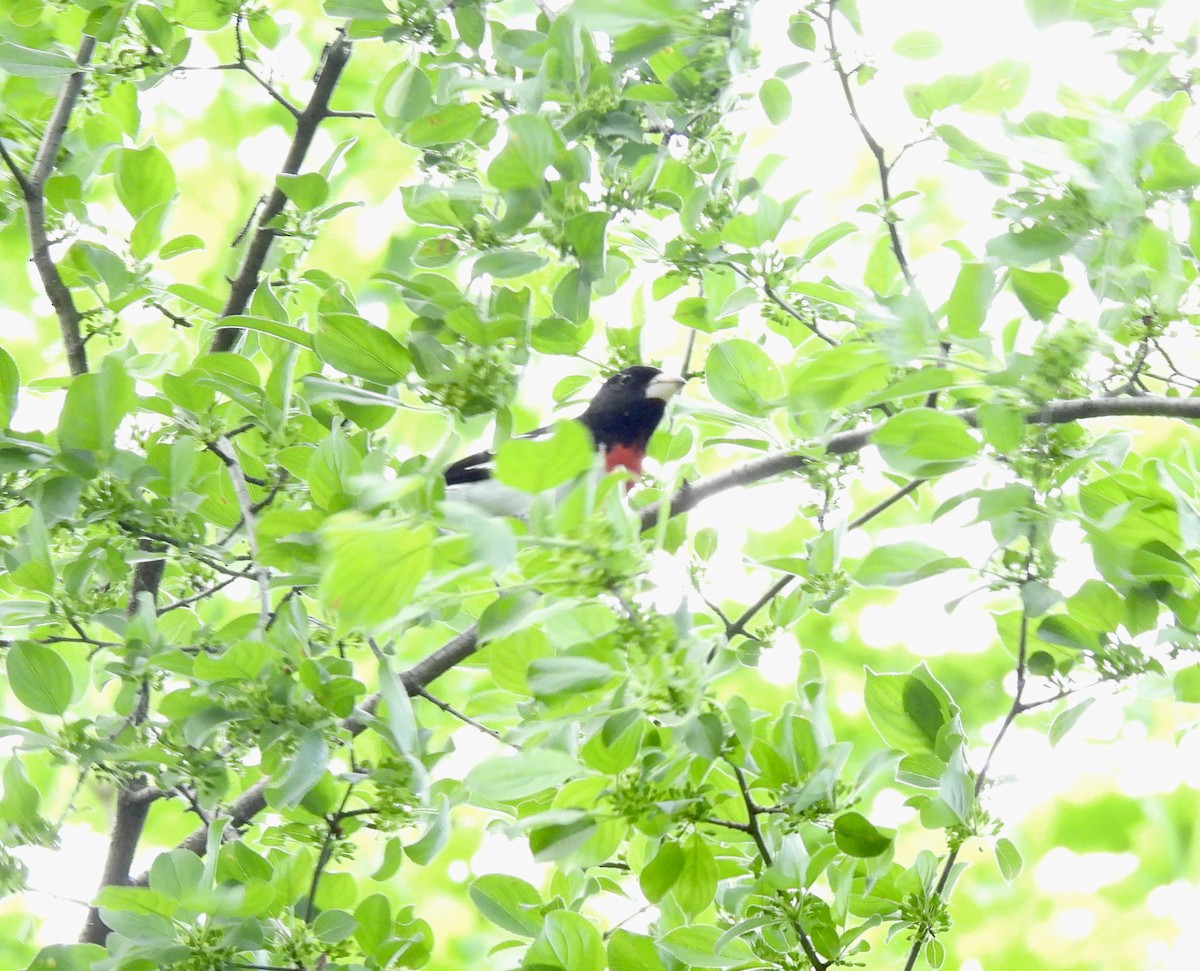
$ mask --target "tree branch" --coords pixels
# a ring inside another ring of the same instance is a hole
[[[662,514],[673,516],[694,508],[707,498],[736,487],[753,484],[782,473],[796,470],[812,460],[809,456],[791,452],[781,452],[760,457],[692,485],[683,486],[670,500],[647,508],[642,515],[642,530],[652,529]],[[1053,402],[1026,416],[1027,424],[1060,424],[1087,418],[1118,416],[1150,416],[1200,420],[1200,398],[1174,399],[1145,396],[1134,398],[1081,399]],[[479,631],[473,625],[399,675],[408,695],[420,695],[425,687],[477,651]],[[266,808],[265,790],[270,780],[261,779],[232,803],[225,813],[234,829],[244,826]],[[881,425],[873,425],[831,437],[826,450],[832,454],[845,454],[863,449]],[[206,848],[207,826],[190,833],[178,846],[203,856]],[[352,715],[341,726],[355,736],[367,727],[361,715]],[[377,693],[362,703],[361,712],[372,714],[381,700]],[[975,409],[951,412],[971,424],[975,424]],[[874,515],[901,497],[898,493],[863,515]],[[144,874],[135,881],[137,885],[147,885],[148,875]],[[922,480],[915,480],[899,492],[916,488]]]
[[[311,98],[303,111],[298,114],[295,135],[281,169],[282,174],[297,174],[320,124],[329,114],[329,102],[351,54],[351,44],[344,27],[325,49],[315,76],[316,82]],[[286,194],[276,185],[257,217],[255,231],[240,270],[232,285],[228,299],[221,313],[222,318],[240,314],[244,311],[255,288],[276,233],[271,223],[282,212],[286,202]],[[210,352],[227,352],[233,349],[241,334],[240,328],[222,327],[216,332],[210,347]]]
[[[653,528],[664,514],[674,516],[694,508],[707,499],[729,490],[763,481],[778,475],[799,470],[814,460],[809,454],[783,451],[761,456],[695,483],[685,483],[671,498],[646,507],[641,514],[643,531]],[[1029,425],[1054,425],[1101,417],[1162,417],[1200,421],[1200,398],[1172,398],[1142,395],[1134,397],[1107,397],[1054,401],[1026,415],[1025,423]],[[826,452],[831,455],[845,455],[859,451],[868,446],[873,435],[885,424],[877,423],[832,436],[826,444]],[[974,428],[977,424],[977,409],[960,409],[946,413],[959,417]]]
[[[79,375],[89,371],[82,330],[82,316],[50,253],[50,241],[47,233],[44,188],[53,169],[72,114],[81,92],[85,76],[84,68],[91,59],[96,43],[95,38],[85,35],[80,42],[75,61],[79,68],[66,79],[41,140],[28,176],[22,176],[14,161],[4,151],[4,159],[16,179],[24,200],[32,261],[57,317],[71,375]]]
[[[133,858],[140,840],[155,790],[146,781],[142,775],[118,783],[113,828],[99,887],[128,885]],[[137,610],[139,597],[148,593],[152,602],[156,600],[165,565],[164,559],[140,561],[134,569],[127,612],[130,617]],[[110,931],[100,916],[98,908],[90,907],[80,938],[81,942],[103,945]],[[133,725],[140,724],[147,715],[148,686],[144,684],[142,694],[132,718]],[[139,544],[143,550],[150,551],[153,544],[144,538]]]

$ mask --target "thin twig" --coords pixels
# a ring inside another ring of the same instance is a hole
[[[173,326],[186,328],[190,329],[193,325],[188,319],[172,312],[157,301],[147,301],[147,306],[157,310],[171,322]]]
[[[773,864],[773,856],[766,844],[758,819],[757,806],[752,798],[747,780],[741,768],[731,762],[729,764],[735,776],[748,816],[746,830],[751,836],[757,847],[765,865],[769,867]]]
[[[848,110],[876,163],[885,213],[884,220],[889,234],[892,251],[910,291],[916,291],[916,282],[911,271],[891,208],[892,198],[889,179],[891,167],[887,161],[884,149],[869,130],[860,116],[850,82],[850,74],[843,65],[835,36],[834,17],[837,0],[830,0],[827,13],[823,15],[816,14],[825,24],[828,39],[830,62],[838,78]]]
[[[268,618],[264,630],[270,630],[281,614],[283,609],[289,601],[295,597],[303,588],[299,586],[292,586],[278,602]]]
[[[10,154],[5,146],[2,138],[0,138],[0,157],[12,175],[23,197],[27,195],[29,191],[26,177],[15,160]]]
[[[759,279],[755,277],[736,263],[727,261],[722,264],[727,266],[753,286],[760,290],[765,296],[816,336],[830,346],[839,346],[839,342],[822,331],[815,322],[801,313],[780,295],[771,284],[764,279]]]
[[[745,625],[773,599],[797,579],[795,574],[787,574],[775,583],[751,606],[735,621],[726,625],[725,637],[728,641],[738,634],[746,635]],[[885,511],[897,502],[914,491],[927,480],[923,479],[914,479],[884,499],[852,521],[846,527],[848,531],[860,528]]]
[[[226,436],[222,435],[209,446],[224,463],[229,473],[241,513],[253,571],[259,587],[260,601],[259,629],[266,629],[271,616],[270,579],[268,569],[258,564],[259,552],[254,517],[254,505],[249,494],[246,478],[233,446]]]
[[[251,67],[246,56],[242,28],[244,15],[240,10],[235,19],[234,26],[235,38],[238,57],[237,66],[259,84],[271,97],[285,108],[294,118],[299,119],[301,110],[284,97],[274,86],[257,74]]]
[[[208,598],[220,590],[242,578],[241,576],[231,576],[195,594],[169,603],[158,609],[160,615],[192,604]]]
[[[414,688],[411,694],[423,698],[448,714],[468,725],[515,749],[520,750],[520,746],[506,740],[496,731],[468,716],[432,694],[423,687],[418,686]]]
[[[767,845],[758,820],[760,807],[753,800],[748,782],[742,768],[726,759],[733,772],[747,812],[748,822],[745,830],[753,840],[765,865],[769,868],[773,862],[773,857]],[[816,951],[815,946],[798,918],[793,921],[801,946],[812,967],[818,971],[824,971],[830,964],[822,960]]]
[[[1029,613],[1028,607],[1023,605],[1020,620],[1016,669],[1016,687],[1011,705],[986,755],[975,781],[973,792],[977,801],[984,788],[993,758],[1009,729],[1023,710],[1023,695],[1027,682],[1027,660]],[[934,892],[940,897],[945,891],[958,857],[962,844],[952,847],[945,860]],[[923,947],[929,938],[927,933],[916,933],[903,970],[912,971]],[[1025,583],[1033,579],[1032,567],[1033,559],[1033,536],[1030,540],[1030,552],[1027,556],[1025,570]]]
[[[322,877],[332,857],[336,840],[343,835],[340,824],[347,805],[354,791],[355,783],[351,782],[347,786],[346,790],[336,813],[326,818],[326,832],[313,873],[310,885],[304,920],[306,924],[311,924],[315,916],[315,897]]]

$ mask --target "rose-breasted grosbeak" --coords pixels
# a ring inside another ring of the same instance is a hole
[[[648,441],[664,414],[666,404],[683,386],[685,379],[665,374],[656,367],[634,365],[612,375],[598,391],[584,412],[576,419],[588,429],[598,453],[603,457],[604,471],[624,468],[640,475]],[[494,514],[522,516],[528,512],[530,496],[493,479],[494,453],[483,451],[458,460],[443,471],[447,500],[466,502]],[[550,428],[543,428],[529,434],[533,437],[549,432]]]

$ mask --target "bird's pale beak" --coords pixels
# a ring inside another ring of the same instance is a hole
[[[645,392],[645,397],[651,399],[658,399],[665,402],[669,400],[682,389],[687,380],[682,377],[663,373],[654,377],[647,386]]]

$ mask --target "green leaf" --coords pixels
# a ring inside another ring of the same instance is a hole
[[[577,323],[561,317],[551,316],[538,321],[534,326],[530,335],[531,346],[540,353],[576,356],[583,349],[594,333],[594,327],[590,319]]]
[[[1041,224],[1015,231],[1011,231],[988,242],[986,248],[988,254],[1005,264],[1014,267],[1024,267],[1063,255],[1072,249],[1073,243],[1071,239],[1053,228]]]
[[[400,135],[406,126],[428,112],[432,106],[432,86],[426,73],[417,65],[401,62],[391,69],[377,85],[375,97],[375,113],[382,126],[392,135]]]
[[[683,870],[684,860],[684,853],[680,845],[673,840],[668,839],[663,842],[654,856],[645,866],[639,876],[639,886],[646,899],[652,903],[657,903],[675,884]]]
[[[126,209],[136,220],[152,208],[170,202],[176,194],[177,185],[175,173],[167,156],[156,146],[152,144],[142,149],[121,148],[116,150],[114,164],[115,187],[119,199]]]
[[[596,459],[593,443],[587,428],[577,421],[564,421],[556,424],[552,435],[536,439],[513,438],[502,443],[496,451],[495,478],[502,483],[525,492],[534,494],[563,485],[594,466]]]
[[[1026,425],[1024,412],[1008,400],[982,403],[977,410],[977,422],[986,442],[1000,454],[1010,454],[1016,451],[1023,441]]]
[[[576,0],[571,6],[571,15],[587,28],[602,31],[615,36],[634,29],[668,24],[687,15],[692,10],[680,0],[624,0],[619,4],[614,4],[607,0]]]
[[[6,653],[8,684],[17,700],[30,710],[41,713],[62,716],[69,705],[74,690],[70,668],[57,652],[46,646],[30,642],[16,642]]]
[[[600,280],[605,274],[606,234],[611,214],[601,211],[593,211],[576,215],[567,220],[565,227],[566,238],[579,263],[581,271],[594,280]]]
[[[349,494],[350,480],[362,470],[362,460],[341,429],[335,426],[328,436],[311,453],[304,472],[314,504],[324,509],[335,512],[340,511],[350,506],[352,499]]]
[[[1200,704],[1200,664],[1193,664],[1176,672],[1173,678],[1173,687],[1176,699],[1181,702],[1195,704]]]
[[[470,885],[469,894],[476,908],[484,918],[511,933],[530,938],[536,936],[543,923],[540,912],[544,904],[538,891],[531,885],[518,877],[497,873],[481,876]]]
[[[829,413],[854,404],[887,385],[892,370],[885,349],[872,344],[854,343],[819,351],[793,369],[789,389],[789,405],[796,416],[810,415],[816,424],[822,424]]]
[[[912,476],[929,477],[945,474],[963,466],[979,452],[980,444],[970,432],[966,423],[956,416],[929,409],[911,409],[893,416],[871,437],[884,461],[895,470]]]
[[[428,865],[446,845],[450,836],[450,802],[443,794],[439,799],[435,812],[424,833],[415,841],[405,846],[405,853],[416,863],[423,866]]]
[[[7,42],[0,42],[0,69],[16,76],[41,78],[66,76],[76,73],[80,69],[73,59],[66,54],[56,51],[30,48]]]
[[[775,76],[766,80],[760,88],[759,97],[768,120],[774,125],[780,125],[787,119],[791,111],[792,101],[791,93],[784,81]]]
[[[477,624],[477,643],[481,646],[489,642],[506,636],[524,627],[527,619],[538,604],[540,598],[529,590],[521,592],[502,594],[485,608]]]
[[[2,777],[3,785],[3,796],[0,800],[0,819],[6,820],[19,826],[24,825],[31,819],[38,818],[41,799],[38,789],[29,781],[19,758],[14,754],[5,764]]]
[[[507,139],[504,146],[492,161],[487,170],[488,181],[499,190],[542,189],[546,184],[546,170],[563,150],[562,138],[545,118],[533,115],[515,115],[506,120]]]
[[[63,945],[57,944],[42,948],[27,967],[26,971],[92,971],[98,961],[108,953],[104,948],[94,944],[71,944]]]
[[[1025,0],[1024,4],[1029,15],[1031,21],[1035,27],[1042,28],[1071,19],[1079,0]]]
[[[548,258],[536,253],[519,250],[492,250],[483,254],[475,261],[472,271],[472,279],[486,274],[498,279],[506,279],[525,275],[538,269],[546,264]]]
[[[892,44],[892,51],[902,57],[917,60],[923,60],[931,58],[943,51],[943,41],[937,34],[927,31],[915,31],[903,34]]]
[[[474,134],[482,119],[482,111],[476,103],[449,105],[416,119],[403,130],[403,140],[416,148],[429,148],[464,141]]]
[[[117,428],[136,403],[136,397],[133,379],[127,375],[120,361],[112,355],[104,357],[102,369],[76,376],[69,387],[59,420],[58,435],[60,447],[65,450],[76,449],[110,454]]]
[[[538,937],[529,948],[525,960],[525,965],[532,968],[559,969],[563,971],[603,971],[605,964],[605,949],[600,932],[593,923],[581,915],[568,910],[553,910],[546,914]]]
[[[1048,739],[1051,746],[1056,746],[1061,740],[1088,710],[1094,702],[1095,698],[1089,698],[1059,713],[1052,722],[1048,735]]]
[[[301,211],[309,211],[322,206],[329,197],[329,184],[323,176],[315,171],[297,175],[283,173],[276,175],[276,185]]]
[[[386,657],[380,657],[380,695],[385,706],[387,734],[398,752],[404,755],[412,754],[417,748],[419,739],[417,727],[409,695],[399,678],[386,662]]]
[[[611,932],[607,946],[607,955],[610,971],[663,971],[663,965],[654,942],[651,938],[628,931],[623,928],[617,928]]]
[[[732,339],[715,344],[710,351],[705,366],[705,380],[712,395],[719,402],[741,413],[752,415],[764,415],[781,396],[783,388],[778,368],[763,348],[746,340]]]
[[[565,655],[535,659],[529,666],[528,677],[529,688],[535,696],[548,700],[559,696],[579,694],[601,688],[613,680],[617,673],[611,666],[591,658]]]
[[[1059,305],[1070,289],[1068,282],[1059,272],[1033,272],[1017,268],[1011,271],[1010,282],[1014,292],[1032,318],[1039,321],[1047,321],[1056,314]]]
[[[515,756],[491,758],[474,767],[465,777],[465,785],[479,798],[491,801],[516,801],[560,785],[580,770],[579,764],[573,757],[557,750],[541,748],[523,751]]]
[[[18,405],[20,384],[20,373],[14,358],[0,346],[0,430],[8,429]]]
[[[950,333],[961,338],[971,338],[977,336],[986,318],[995,288],[995,276],[993,268],[985,263],[968,261],[963,263],[946,306],[947,320]]]
[[[920,119],[929,119],[934,113],[964,102],[978,90],[981,84],[981,78],[977,73],[972,75],[950,75],[944,76],[928,84],[915,84],[905,87],[904,95],[913,115]]]
[[[1006,882],[1011,882],[1020,874],[1023,864],[1021,855],[1011,840],[1002,837],[997,840],[994,848],[997,861],[1001,873]]]
[[[943,728],[952,722],[955,712],[951,699],[923,665],[906,674],[878,674],[868,669],[864,694],[867,713],[876,729],[887,744],[903,753],[913,755],[936,754],[936,743]]]
[[[352,915],[344,911],[336,909],[328,909],[318,914],[312,925],[312,932],[317,940],[327,944],[335,944],[348,938],[353,934],[357,926],[357,922]]]
[[[422,267],[436,267],[443,266],[453,261],[459,255],[459,246],[452,236],[441,236],[423,240],[412,257],[415,264]]]
[[[391,904],[388,898],[382,893],[375,893],[367,896],[360,901],[354,911],[356,926],[354,933],[355,940],[367,955],[374,954],[391,936],[393,922]]]
[[[972,112],[984,114],[997,114],[1014,109],[1023,100],[1030,79],[1031,69],[1027,62],[1009,59],[985,67],[979,74],[980,82],[979,88],[964,102],[963,107]]]
[[[185,234],[169,240],[159,248],[159,258],[165,261],[192,251],[203,249],[205,245],[203,240],[195,234]]]
[[[681,910],[690,917],[694,917],[709,906],[715,898],[718,878],[717,863],[705,839],[694,832],[681,847],[683,855],[682,867],[670,892]]]
[[[315,350],[315,343],[313,335],[299,328],[262,317],[243,315],[236,315],[221,319],[221,325],[240,328],[269,335],[310,350]]]
[[[282,773],[277,773],[267,791],[268,798],[272,806],[283,809],[295,808],[309,791],[317,784],[325,773],[329,758],[329,747],[322,733],[314,729],[303,729],[298,736],[298,742],[294,755],[284,764]]]
[[[552,818],[541,821],[530,830],[529,845],[536,862],[562,861],[569,858],[597,836],[598,825],[595,819],[581,810],[562,810],[544,814]]]
[[[326,14],[332,18],[353,20],[386,21],[393,13],[382,0],[324,0],[323,6]]]
[[[838,816],[834,823],[833,831],[836,844],[842,851],[854,857],[865,858],[876,857],[887,851],[892,844],[892,838],[880,831],[863,816],[856,812],[847,812]]]
[[[660,940],[660,947],[688,967],[725,969],[758,964],[748,942],[740,938],[729,939],[719,952],[716,947],[722,936],[722,929],[714,925],[694,924],[673,929]]]
[[[854,224],[849,222],[841,222],[818,233],[809,241],[802,254],[801,258],[806,261],[810,261],[841,239],[858,231],[858,227]]]
[[[321,314],[314,337],[314,350],[323,361],[344,372],[379,384],[392,385],[404,381],[412,367],[412,360],[407,350],[388,332],[357,315],[346,313]]]
[[[168,897],[180,899],[200,889],[204,875],[204,863],[193,851],[177,848],[156,856],[149,870],[149,885],[151,889]]]
[[[914,540],[876,547],[866,557],[854,577],[859,584],[869,587],[900,587],[952,569],[968,568],[968,562],[960,557],[952,557],[935,548]]]
[[[319,585],[320,597],[326,605],[337,612],[343,624],[350,628],[376,628],[391,620],[407,607],[421,579],[429,572],[433,562],[432,543],[437,531],[431,523],[413,526],[398,522],[339,520],[329,523],[323,533],[328,563]]]

